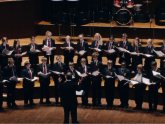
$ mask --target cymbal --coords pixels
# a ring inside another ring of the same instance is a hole
[[[147,0],[145,1],[142,2],[148,4],[152,3],[152,1]]]

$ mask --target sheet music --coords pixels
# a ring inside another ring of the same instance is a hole
[[[18,82],[22,82],[23,80],[23,78],[17,78]]]
[[[130,80],[130,84],[133,85],[135,85],[139,83],[139,82],[134,80]]]
[[[121,47],[115,47],[121,52],[125,52],[129,53],[131,52]]]
[[[27,52],[24,52],[20,55],[23,56],[27,54]]]
[[[144,78],[143,76],[142,80],[142,84],[143,83],[147,85],[151,85],[156,83],[151,83],[149,79],[148,78]]]
[[[159,51],[153,50],[156,54],[156,55],[160,57],[164,57],[165,55],[162,51]]]
[[[93,72],[92,73],[93,76],[97,76],[101,73],[99,71],[95,71]]]
[[[76,91],[76,95],[78,96],[82,96],[84,91],[82,90],[78,91]]]
[[[65,73],[56,71],[50,71],[53,73],[59,75],[63,75]]]
[[[149,57],[153,57],[153,55],[147,54],[141,54],[144,55],[146,57],[151,58]]]
[[[120,80],[118,81],[122,81],[126,79],[124,76],[120,75],[117,75],[115,72],[115,76]]]
[[[101,49],[97,48],[95,48],[93,49],[99,52],[101,52]]]
[[[4,54],[10,56],[12,54],[14,50],[8,51],[10,50],[5,49],[1,52]]]
[[[87,52],[84,50],[82,50],[77,53],[82,56],[83,55]]]
[[[88,74],[84,73],[83,74],[76,70],[76,72],[78,75],[78,76],[82,77],[86,77],[87,75]]]
[[[109,49],[111,50],[106,50],[104,51],[110,54],[117,52],[113,49]]]
[[[107,79],[112,78],[114,77],[107,75],[105,76]]]

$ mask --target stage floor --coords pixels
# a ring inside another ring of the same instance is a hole
[[[158,106],[158,112],[148,113],[147,108],[148,110],[148,104],[144,102],[143,106],[144,110],[140,111],[136,111],[132,108],[136,106],[133,100],[129,100],[130,108],[124,110],[118,107],[117,107],[120,103],[119,99],[115,99],[115,105],[114,109],[110,110],[106,110],[105,107],[99,108],[91,108],[93,107],[84,108],[79,105],[78,108],[78,121],[81,123],[165,123],[165,114],[161,113],[162,107],[163,106]],[[5,109],[5,112],[1,112],[0,115],[0,122],[3,123],[63,123],[63,108],[60,106],[53,106],[55,105],[49,106],[42,106],[38,104],[39,101],[37,98],[35,101],[37,104],[33,109],[27,109],[23,108],[23,101],[19,101],[15,102],[20,106],[17,110],[11,110]],[[102,104],[104,105],[106,104],[105,99],[102,99]],[[51,99],[52,103],[55,99]],[[79,102],[81,101],[79,97]],[[88,100],[91,102],[91,99]]]

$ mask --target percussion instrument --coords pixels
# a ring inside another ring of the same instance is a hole
[[[127,25],[131,23],[132,21],[132,17],[133,19],[132,14],[128,9],[124,8],[123,8],[121,9],[120,9],[116,12],[114,16],[114,20],[120,25]]]

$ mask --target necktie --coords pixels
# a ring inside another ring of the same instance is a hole
[[[46,74],[47,73],[46,66],[45,64],[43,67],[43,73]]]
[[[15,75],[14,68],[12,66],[12,71],[14,77]]]
[[[48,42],[48,47],[51,47],[51,43],[49,39]]]
[[[28,71],[30,79],[32,79],[32,73],[30,69],[28,70],[30,71]]]
[[[139,53],[139,50],[137,46],[136,47],[136,53]]]

